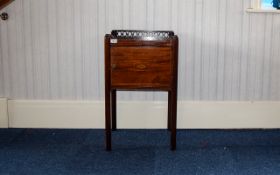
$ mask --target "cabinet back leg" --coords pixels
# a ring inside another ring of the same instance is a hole
[[[110,96],[111,96],[110,90],[106,90],[105,93],[105,127],[106,143],[106,150],[109,151],[111,150],[111,108],[110,110],[111,106],[111,100]]]

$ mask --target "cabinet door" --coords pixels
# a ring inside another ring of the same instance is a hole
[[[111,47],[111,75],[112,83],[111,81],[113,87],[123,88],[127,87],[128,88],[165,88],[170,86],[171,82],[172,63],[171,58],[171,47],[155,47],[144,46],[140,47]]]

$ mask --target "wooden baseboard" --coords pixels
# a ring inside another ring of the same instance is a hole
[[[196,102],[182,101],[178,103],[178,128],[187,129],[187,128],[204,129],[224,129],[257,128],[280,128],[280,102]],[[8,100],[9,122],[9,127],[14,128],[104,128],[104,102],[100,101],[46,101],[24,100]],[[118,103],[117,119],[119,128],[149,128],[153,129],[166,128],[167,122],[167,102],[141,101],[123,101]]]

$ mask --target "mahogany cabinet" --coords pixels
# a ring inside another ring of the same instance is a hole
[[[118,90],[140,90],[163,91],[168,91],[168,121],[167,126],[171,133],[171,150],[176,150],[176,140],[177,90],[178,54],[178,37],[171,31],[149,31],[127,30],[114,30],[105,36],[105,122],[106,144],[106,149],[111,151],[111,132],[117,128],[116,115],[116,105],[117,107],[116,96]]]

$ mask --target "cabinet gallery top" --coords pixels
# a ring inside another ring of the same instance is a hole
[[[173,37],[174,36],[174,32],[172,31],[155,31],[137,30],[112,30],[111,35],[112,38],[121,39],[139,39],[152,40],[156,40],[161,39],[159,40],[169,39]]]

